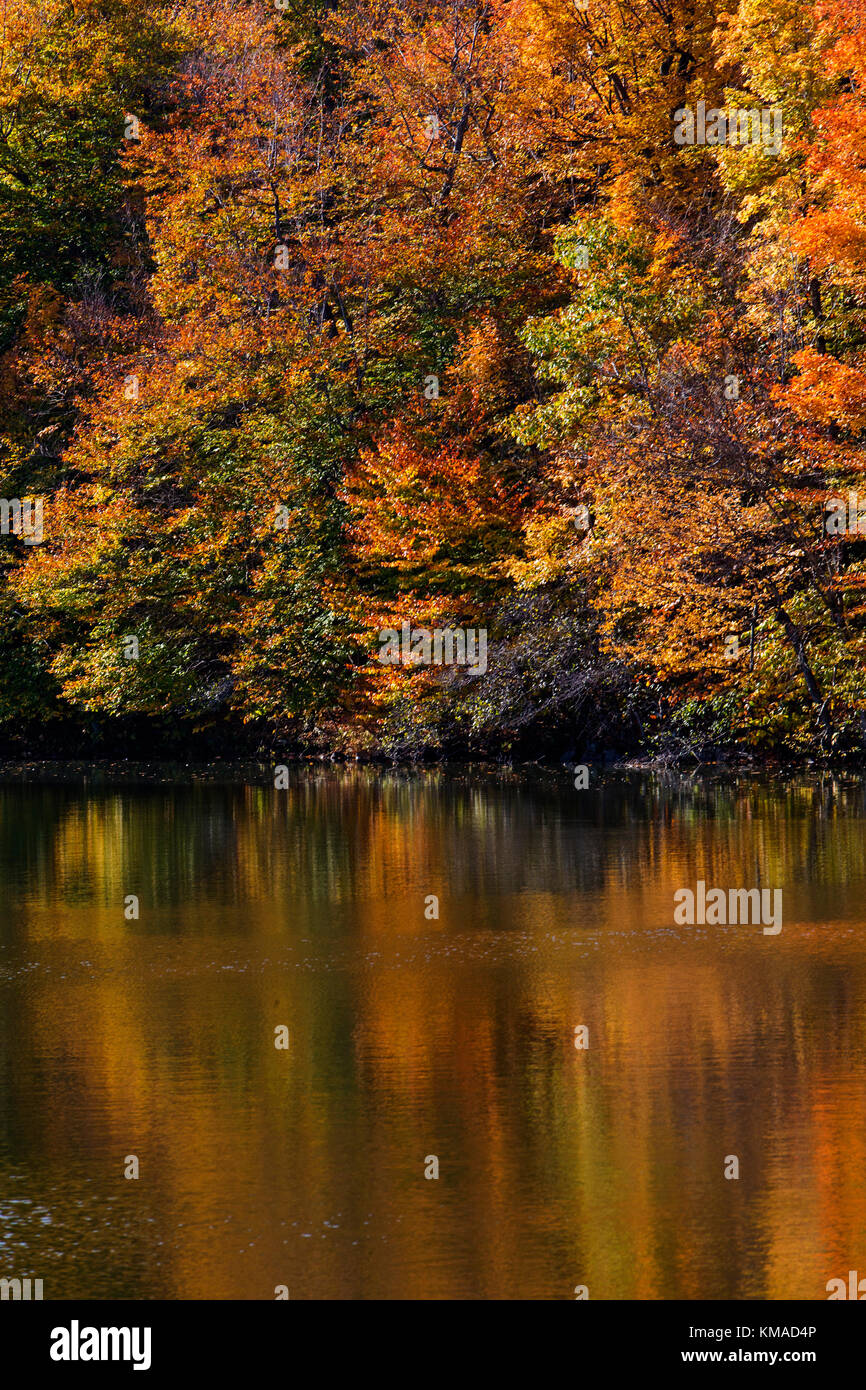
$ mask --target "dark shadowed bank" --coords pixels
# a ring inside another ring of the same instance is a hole
[[[104,761],[125,765],[154,760],[196,764],[333,761],[415,764],[436,762],[611,766],[864,766],[866,743],[850,720],[840,727],[817,713],[810,725],[798,707],[789,724],[779,720],[770,735],[744,695],[732,690],[712,698],[686,699],[604,652],[588,608],[552,588],[512,599],[490,641],[484,675],[459,668],[399,672],[405,687],[384,711],[349,710],[341,703],[312,717],[297,717],[275,722],[244,720],[231,708],[232,682],[204,688],[186,707],[168,706],[161,716],[82,714],[55,697],[47,717],[0,726],[0,757],[7,766],[72,760],[71,766]]]

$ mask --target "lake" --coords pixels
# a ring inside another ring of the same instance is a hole
[[[325,766],[292,770],[288,789],[275,790],[272,770],[69,775],[7,776],[0,787],[0,1276],[43,1278],[45,1298],[272,1299],[281,1285],[292,1299],[571,1299],[584,1287],[591,1299],[826,1299],[827,1280],[866,1266],[866,783],[828,774],[781,779],[611,772],[578,791],[571,773],[474,768],[409,772]],[[676,925],[673,894],[696,885],[783,890],[784,913],[778,934],[754,924]]]

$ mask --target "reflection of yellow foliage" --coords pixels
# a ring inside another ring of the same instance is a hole
[[[866,1239],[865,1152],[850,1061],[866,1047],[866,970],[850,921],[832,920],[814,885],[788,897],[808,861],[820,861],[825,903],[863,878],[863,841],[843,784],[832,779],[789,786],[784,802],[751,785],[645,793],[640,821],[610,822],[580,857],[573,834],[544,792],[427,774],[410,778],[365,772],[299,774],[284,793],[265,786],[99,795],[40,804],[33,880],[14,927],[29,958],[61,965],[31,973],[14,1016],[12,1101],[33,1114],[26,1059],[50,1052],[57,1062],[40,1073],[38,1135],[62,1166],[73,1156],[102,1192],[123,1188],[121,1158],[135,1152],[143,1164],[135,1220],[146,1206],[161,1240],[161,1292],[172,1297],[269,1297],[279,1281],[296,1296],[565,1297],[564,1269],[604,1298],[824,1297],[824,1283]],[[753,863],[786,888],[784,932],[770,943],[751,929],[672,929],[672,890],[694,878],[734,885]],[[0,828],[18,836],[28,800],[7,789],[0,800]],[[58,1181],[56,1214],[75,1232],[78,1188]],[[121,898],[127,889],[142,895],[141,922],[124,923]],[[438,1185],[421,1177],[424,1154],[438,1153],[445,1177]],[[741,1182],[723,1180],[723,1156],[740,1154]],[[290,1027],[290,1052],[273,1049],[273,1025]],[[424,919],[424,897],[440,895],[440,920]],[[146,1270],[154,1253],[145,1234],[135,1260]],[[589,1028],[588,1050],[573,1049],[575,1024]]]

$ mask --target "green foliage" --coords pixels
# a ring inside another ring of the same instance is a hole
[[[122,165],[126,112],[144,118],[150,85],[166,75],[180,53],[180,41],[152,4],[130,7],[117,0],[107,0],[97,7],[27,0],[20,28],[7,27],[0,97],[0,352],[24,319],[28,286],[45,283],[68,293],[94,267],[108,268],[125,230],[121,221],[123,198]]]

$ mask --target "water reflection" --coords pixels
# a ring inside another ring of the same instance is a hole
[[[0,1274],[43,1277],[47,1297],[269,1298],[284,1283],[294,1297],[569,1297],[584,1283],[593,1298],[826,1298],[826,1280],[866,1266],[864,1081],[866,1072],[866,861],[863,781],[819,776],[778,785],[633,774],[578,793],[567,775],[325,770],[294,774],[289,791],[274,791],[266,772],[204,784],[6,784],[0,788]],[[724,886],[784,886],[784,928],[776,938],[751,927],[675,927],[672,893],[701,879]],[[290,1027],[290,1051],[273,1048],[277,1025]],[[725,1156],[739,1156],[740,1180],[724,1179]],[[128,1154],[140,1158],[139,1181],[123,1179]],[[424,1180],[425,1157],[437,1155],[440,1180]],[[575,1025],[589,1028],[589,1050],[574,1049]],[[140,918],[125,920],[124,898],[139,897]],[[439,920],[424,916],[430,894],[439,897]]]

